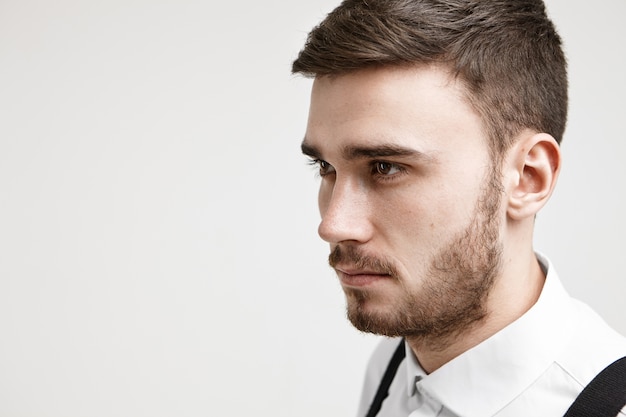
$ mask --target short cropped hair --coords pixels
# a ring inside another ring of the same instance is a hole
[[[305,45],[292,65],[292,73],[313,77],[340,75],[366,68],[434,64],[445,65],[464,85],[469,102],[482,118],[495,156],[502,156],[512,143],[516,135],[526,128],[550,134],[560,143],[565,130],[568,100],[567,85],[567,65],[560,37],[548,16],[542,0],[345,0],[310,32]]]

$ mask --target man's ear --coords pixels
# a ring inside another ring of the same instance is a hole
[[[513,188],[510,190],[507,211],[508,216],[515,220],[521,220],[535,215],[543,207],[550,197],[556,184],[561,166],[561,155],[559,145],[552,136],[544,133],[528,134],[521,137],[511,148],[507,159],[509,171],[514,179],[511,184]]]

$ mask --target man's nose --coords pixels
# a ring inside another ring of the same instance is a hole
[[[345,181],[336,181],[330,190],[320,190],[319,202],[321,217],[321,222],[318,228],[318,233],[323,240],[333,244],[350,241],[364,243],[371,238],[373,227],[371,220],[371,207],[366,190],[356,182],[347,180]]]

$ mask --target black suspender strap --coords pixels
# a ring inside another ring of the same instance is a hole
[[[383,378],[379,386],[373,401],[367,414],[366,417],[375,417],[381,409],[383,402],[389,393],[389,388],[396,374],[400,364],[406,356],[404,338],[400,342],[393,355],[384,374]]]
[[[597,375],[582,391],[568,410],[564,417],[615,417],[626,404],[626,357],[625,357],[614,362]]]

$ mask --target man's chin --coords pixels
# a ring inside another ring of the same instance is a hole
[[[356,329],[363,332],[392,337],[401,336],[403,335],[396,317],[395,319],[392,312],[388,311],[389,305],[385,303],[381,304],[377,303],[375,299],[369,298],[360,298],[354,295],[347,295],[347,318]]]

